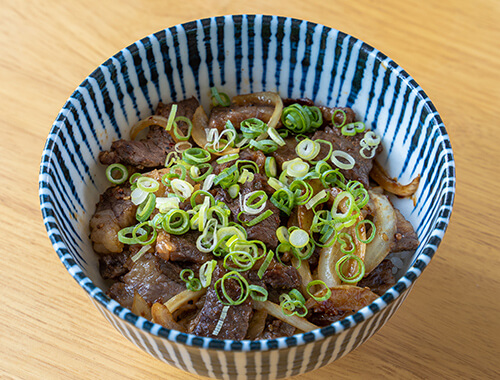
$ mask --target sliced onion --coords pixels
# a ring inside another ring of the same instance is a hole
[[[275,109],[268,123],[268,128],[276,128],[280,119],[283,108],[282,100],[278,93],[271,92],[259,92],[261,93],[256,93],[244,95],[240,95],[233,97],[232,102],[233,104],[238,105],[260,104],[261,105],[274,105]]]
[[[343,151],[339,150],[335,150],[332,152],[331,159],[332,163],[341,169],[345,170],[349,170],[353,168],[355,164],[355,159],[349,154]],[[340,161],[339,158],[343,158],[344,160],[348,161],[347,163]]]
[[[162,116],[157,115],[153,115],[141,120],[138,122],[131,128],[130,133],[130,140],[134,140],[141,131],[146,128],[153,125],[157,125],[166,128],[168,121],[168,119]]]
[[[420,179],[420,175],[417,175],[409,184],[405,185],[400,184],[394,179],[389,177],[387,173],[375,159],[370,175],[383,189],[393,194],[404,197],[409,197],[413,195],[417,190],[419,185]]]
[[[393,243],[395,234],[397,230],[396,221],[396,214],[390,202],[386,196],[373,191],[369,191],[370,198],[373,202],[375,209],[375,215],[373,221],[375,225],[376,229],[375,237],[370,243],[366,245],[365,264],[365,268],[366,274],[370,273],[387,255],[390,251]]]

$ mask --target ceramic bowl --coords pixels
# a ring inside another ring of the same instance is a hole
[[[416,281],[429,263],[442,239],[451,214],[455,187],[454,159],[447,132],[433,104],[419,85],[395,62],[366,43],[335,29],[296,19],[261,15],[239,15],[203,19],[165,29],[139,40],[107,60],[85,79],[69,98],[57,117],[48,136],[41,161],[39,191],[44,223],[53,246],[63,264],[109,322],[127,338],[149,354],[171,365],[194,374],[223,379],[272,379],[300,374],[327,365],[358,347],[384,325],[405,299]],[[231,96],[258,91],[277,91],[285,98],[310,98],[316,103],[328,106],[347,106],[353,108],[357,116],[382,137],[384,150],[379,160],[389,173],[404,184],[420,173],[422,181],[413,199],[392,199],[414,227],[421,243],[414,255],[404,263],[404,269],[397,273],[399,281],[381,297],[355,314],[324,328],[286,338],[256,341],[234,341],[205,338],[169,330],[135,315],[105,295],[106,283],[99,277],[97,257],[90,246],[88,223],[100,195],[108,185],[102,166],[97,163],[98,152],[108,148],[113,140],[127,136],[130,126],[153,113],[158,102],[178,101],[195,95],[206,108],[210,100],[210,87],[214,85]]]

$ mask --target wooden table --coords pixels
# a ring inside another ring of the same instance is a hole
[[[0,4],[0,168],[0,196],[2,239],[0,275],[0,378],[42,379],[198,379],[153,359],[123,338],[97,311],[57,258],[44,229],[38,202],[38,166],[46,136],[61,106],[80,82],[100,63],[137,39],[163,28],[194,19],[223,14],[258,13],[283,15],[306,19],[342,30],[359,38],[384,52],[405,68],[427,92],[442,115],[453,145],[457,167],[457,194],[451,224],[435,258],[399,311],[381,331],[359,349],[331,365],[296,379],[339,378],[422,378],[440,379],[475,378],[500,378],[500,237],[498,225],[500,176],[496,166],[500,161],[499,137],[500,129],[500,3],[496,0],[413,0],[409,1],[339,0],[278,1],[256,0],[244,2],[219,0],[163,1],[116,0],[112,1],[37,1],[3,0]]]

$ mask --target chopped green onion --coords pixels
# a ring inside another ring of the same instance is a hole
[[[336,150],[332,152],[331,160],[333,164],[340,168],[340,169],[349,170],[353,168],[355,164],[355,159],[349,154],[340,150]],[[339,158],[343,158],[348,162],[346,163],[339,161]]]
[[[284,187],[286,186],[281,182],[275,178],[274,177],[270,177],[267,182],[273,189],[278,190]]]
[[[184,141],[179,141],[181,142],[176,143],[174,147],[174,148],[176,152],[181,154],[186,150],[191,148],[192,146],[192,144],[188,142]]]
[[[250,147],[256,149],[254,150],[259,150],[266,154],[271,153],[277,150],[278,146],[275,142],[269,139],[265,139],[258,141],[254,140],[250,140],[249,145],[250,143]]]
[[[198,203],[196,203],[196,199],[200,196],[204,196],[203,201],[207,196],[210,200],[210,204],[211,206],[215,206],[215,199],[213,195],[209,192],[204,190],[196,190],[198,191],[194,191],[191,195],[190,202],[193,209],[198,205]],[[202,200],[202,203],[199,203],[202,204],[203,202]]]
[[[264,260],[257,273],[259,278],[262,279],[263,276],[265,272],[269,266],[271,261],[272,261],[274,254],[274,253],[271,249],[267,254],[265,259]]]
[[[159,182],[152,178],[144,176],[138,178],[136,182],[138,188],[142,190],[143,191],[150,193],[158,191],[159,187]]]
[[[228,311],[230,307],[229,305],[224,305],[226,306],[223,306],[219,319],[215,328],[213,332],[211,333],[215,336],[217,336],[222,328],[224,322],[227,316]]]
[[[192,121],[188,118],[184,116],[180,116],[175,118],[174,125],[174,134],[176,138],[180,141],[188,141],[191,136],[191,134],[193,126]],[[178,127],[177,123],[182,121],[188,124],[188,129],[186,135],[184,135],[180,129]]]
[[[364,131],[365,129],[365,124],[362,122],[357,121],[359,122],[350,123],[342,126],[341,133],[345,136],[353,136]]]
[[[356,205],[359,209],[362,209],[367,204],[369,200],[369,196],[368,192],[364,187],[359,181],[349,181],[346,186],[346,189],[352,194],[355,199]]]
[[[375,237],[376,233],[376,228],[375,224],[371,221],[367,219],[364,219],[357,223],[355,230],[356,236],[359,241],[366,244],[371,243]],[[362,225],[368,223],[371,227],[371,233],[369,237],[365,240],[361,239],[359,229]]]
[[[290,232],[289,238],[289,242],[293,247],[298,248],[302,248],[306,246],[309,241],[309,234],[305,231],[299,228],[297,228]]]
[[[263,302],[267,301],[268,297],[268,292],[264,287],[257,285],[252,285],[249,285],[250,295],[251,296],[253,300]]]
[[[322,190],[308,201],[305,205],[307,209],[309,209],[313,208],[319,204],[328,201],[329,198],[329,194],[324,190]]]
[[[221,105],[219,106],[228,107],[230,104],[230,99],[228,95],[222,92],[219,92],[216,87],[211,87],[212,101],[214,106]]]
[[[249,286],[247,281],[241,274],[236,271],[232,271],[227,273],[221,278],[216,281],[215,285],[215,289],[216,295],[220,302],[224,305],[238,305],[243,303],[247,298],[249,294]],[[225,287],[226,281],[232,281],[230,280],[236,281],[240,288],[240,294],[238,298],[234,299],[229,296]],[[222,298],[219,294],[219,283],[221,289],[224,300]]]
[[[227,191],[228,191],[228,193],[231,197],[231,198],[235,199],[238,195],[240,190],[240,186],[238,184],[234,184],[230,186]]]
[[[296,315],[300,317],[305,317],[308,311],[305,305],[305,301],[303,297],[298,298],[295,292],[291,291],[289,294],[285,293],[281,294],[279,298],[282,311],[284,315],[289,316]],[[301,301],[304,300],[304,302]],[[299,311],[302,310],[302,312]]]
[[[131,234],[133,239],[135,239],[135,244],[147,245],[152,243],[156,240],[157,234],[157,233],[156,229],[155,229],[149,225],[149,222],[145,221],[140,223],[133,227]],[[147,239],[147,228],[151,228],[151,236],[148,240],[144,240],[142,239]],[[137,236],[137,233],[141,233],[141,235]]]
[[[331,296],[332,293],[330,288],[328,288],[324,282],[320,280],[314,280],[310,282],[309,282],[306,288],[307,293],[315,300],[318,302],[322,302],[328,300]],[[321,286],[326,289],[326,293],[323,289],[322,293],[323,295],[319,297],[314,294],[317,294],[318,292],[313,293],[309,290],[314,286],[319,286],[317,285]]]
[[[113,164],[112,164],[107,167],[105,173],[107,178],[111,183],[116,184],[121,184],[125,182],[127,180],[128,176],[128,171],[124,165],[117,163]],[[115,178],[114,174],[115,172],[119,172],[120,176],[116,178]]]
[[[150,250],[152,246],[150,245],[146,245],[142,247],[141,248],[136,254],[134,254],[131,258],[132,262],[136,262],[146,253]]]
[[[313,192],[312,186],[302,180],[294,180],[290,185],[289,190],[293,192],[295,197],[294,202],[298,205],[304,205],[309,201],[312,196]]]
[[[167,232],[171,234],[177,235],[181,235],[186,233],[189,229],[189,216],[187,212],[183,210],[179,209],[172,209],[166,213],[162,222],[162,228]]]
[[[364,263],[361,258],[355,255],[350,254],[341,257],[337,262],[335,266],[335,270],[339,278],[344,282],[350,284],[354,284],[360,281],[364,277],[365,271],[365,267]],[[358,271],[351,277],[346,277],[343,273],[343,268],[346,263],[352,259],[356,260],[358,264]]]
[[[165,168],[169,168],[170,166],[174,165],[176,161],[180,159],[178,152],[172,151],[168,153],[165,160],[165,165],[164,163]]]
[[[194,189],[192,185],[188,182],[177,178],[171,181],[171,185],[172,189],[176,195],[180,196],[183,200],[188,198],[191,196]]]
[[[180,199],[178,197],[174,196],[175,197],[156,197],[156,207],[160,212],[161,213],[166,213],[172,209],[176,209],[179,208]]]
[[[170,131],[175,119],[175,117],[177,110],[177,104],[173,104],[171,108],[167,122],[166,128],[164,128],[168,131]]]
[[[268,209],[263,213],[254,218],[248,222],[241,222],[248,227],[254,226],[255,225],[261,222],[266,219],[272,215],[273,215],[273,211]],[[240,213],[239,215],[238,213],[238,220],[240,220]]]
[[[132,227],[127,227],[120,230],[117,235],[118,239],[121,243],[130,245],[135,244],[137,244],[139,240],[144,241],[147,239],[147,232],[146,230],[141,228],[136,231],[134,236],[131,234],[134,230],[135,226],[130,226]],[[133,236],[132,237],[128,237],[127,235],[131,235]]]
[[[209,163],[205,163],[195,166],[194,164],[190,169],[190,176],[195,182],[199,182],[203,180],[209,176],[212,172],[213,170],[213,166]],[[206,169],[201,175],[200,174],[201,170],[203,170]]]
[[[268,178],[275,177],[277,176],[277,165],[276,160],[274,157],[270,156],[268,157],[266,157],[265,164],[265,173]]]
[[[187,163],[191,165],[193,165],[208,162],[211,160],[211,154],[207,151],[205,149],[199,148],[191,148],[184,150],[182,153],[183,160]]]
[[[131,175],[129,179],[129,183],[134,186],[136,186],[135,181],[136,183],[137,179],[141,177],[143,175],[140,173],[135,173]]]
[[[355,245],[354,245],[352,236],[347,233],[343,232],[342,232],[338,234],[338,238],[337,238],[340,243],[340,251],[344,254],[351,254],[355,252]],[[347,247],[351,247],[348,250]]]
[[[216,161],[218,164],[222,164],[236,160],[239,158],[239,154],[237,153],[233,153],[231,154],[227,154],[217,159]]]
[[[308,138],[303,139],[305,140],[300,141],[297,145],[295,149],[296,152],[299,157],[305,160],[312,160],[318,155],[320,151],[320,144]]]
[[[186,288],[191,291],[199,291],[202,287],[200,280],[198,278],[194,277],[194,272],[190,269],[183,269],[180,273],[180,277],[186,284]],[[186,276],[187,273],[187,278]]]
[[[279,134],[276,130],[275,128],[269,128],[268,127],[267,132],[269,136],[274,142],[280,146],[284,146],[286,144],[284,140]]]
[[[304,176],[308,173],[309,169],[309,165],[308,163],[303,161],[299,158],[286,162],[288,163],[286,166],[286,174],[292,177],[299,178]],[[285,163],[283,166],[284,166],[285,169]]]
[[[255,118],[251,118],[245,120],[240,123],[240,130],[242,133],[243,137],[250,139],[256,139],[262,134],[266,132],[268,128],[266,123],[259,119]]]
[[[139,188],[136,188],[132,191],[131,196],[131,200],[134,205],[138,205],[145,201],[148,195],[148,192],[144,191],[143,190]]]
[[[197,249],[202,252],[207,253],[214,251],[219,241],[217,235],[218,231],[217,230],[217,219],[211,219],[205,224],[205,228],[202,234],[198,238],[196,244]]]
[[[254,178],[254,173],[250,172],[246,169],[243,169],[239,177],[238,182],[243,184],[246,182],[252,182]]]
[[[319,144],[324,144],[328,146],[328,152],[326,156],[321,158],[319,161],[312,161],[310,162],[314,164],[321,161],[327,161],[331,157],[333,150],[333,144],[329,141],[324,140],[320,139],[318,139],[314,141],[319,147],[319,151],[321,151],[321,145]]]
[[[253,256],[247,252],[241,251],[233,251],[228,254],[224,257],[223,264],[224,268],[228,270],[236,271],[238,272],[247,271],[252,268],[255,263],[255,260]],[[235,266],[231,266],[228,262],[230,259]]]
[[[264,208],[266,204],[268,197],[266,193],[262,190],[257,190],[247,194],[243,198],[243,202],[242,208],[244,212],[250,214],[254,215],[260,213]],[[257,201],[253,203],[256,199]]]
[[[289,216],[294,206],[294,194],[288,189],[284,187],[280,189],[273,193],[273,194],[269,200],[279,209]]]
[[[148,219],[152,213],[155,208],[156,204],[156,197],[154,193],[148,193],[148,195],[145,201],[140,204],[137,208],[136,213],[136,219],[141,222],[142,222]]]
[[[335,127],[339,128],[343,127],[346,122],[347,118],[347,116],[344,110],[340,109],[336,109],[333,113],[332,118],[332,123]],[[339,124],[335,122],[335,117],[337,113],[339,113],[343,115],[342,123]]]
[[[292,132],[296,134],[302,134],[310,132],[322,125],[322,115],[320,110],[316,107],[302,106],[296,103],[282,109],[281,120],[284,126]]]
[[[206,191],[210,190],[214,182],[214,180],[216,176],[215,174],[209,174],[205,179],[205,180],[203,184],[202,190]]]
[[[289,243],[289,232],[287,228],[283,226],[279,226],[276,232],[276,235],[278,239],[281,243]]]

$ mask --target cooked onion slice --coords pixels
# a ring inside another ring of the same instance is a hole
[[[357,311],[373,302],[379,296],[372,292],[371,292],[369,288],[362,288],[357,286],[347,285],[341,285],[341,286],[330,287],[331,293],[329,300],[325,301],[325,306],[328,306],[339,311],[344,311],[350,314]],[[311,298],[306,301],[305,306],[310,310],[313,306],[319,302]]]
[[[199,147],[204,148],[209,142],[207,137],[208,124],[209,120],[202,106],[199,106],[196,110],[193,119],[193,126],[191,136],[195,142]],[[212,152],[213,155],[220,156],[237,153],[239,152],[239,148],[228,147],[220,152]]]
[[[283,109],[283,105],[281,97],[277,93],[271,92],[262,92],[258,93],[255,93],[243,95],[239,95],[232,98],[232,103],[236,105],[251,105],[249,104],[258,105],[274,105],[275,109],[268,123],[268,128],[276,128],[281,117],[281,114]]]
[[[149,320],[151,320],[152,316],[151,309],[147,302],[144,299],[137,291],[134,291],[134,295],[133,302],[131,308],[132,313],[137,314],[135,315],[141,316]]]
[[[376,229],[375,237],[370,243],[366,245],[365,266],[365,273],[368,274],[385,258],[390,251],[393,243],[395,234],[397,229],[396,224],[396,214],[391,204],[386,196],[370,190],[369,192],[370,198],[374,205],[375,209],[375,213],[373,221],[375,225]]]
[[[146,128],[152,125],[158,125],[164,128],[166,128],[168,121],[168,119],[162,116],[157,115],[153,115],[141,120],[138,122],[131,128],[130,133],[130,140],[134,140],[141,131]]]
[[[159,324],[166,328],[175,330],[186,333],[186,329],[175,321],[172,314],[165,305],[157,302],[152,306],[151,310],[152,318],[152,322]]]
[[[394,178],[390,178],[384,168],[375,160],[370,175],[383,189],[393,194],[404,197],[408,197],[413,195],[417,190],[419,185],[420,179],[420,175],[417,175],[408,185],[403,185],[397,182]]]
[[[203,288],[198,291],[192,291],[187,289],[178,294],[170,299],[164,304],[168,309],[172,314],[177,310],[183,305],[190,301],[194,301],[204,295],[207,289]]]
[[[307,332],[319,328],[318,326],[311,323],[304,318],[300,317],[296,315],[292,315],[288,316],[284,314],[280,306],[272,302],[268,301],[257,301],[253,300],[253,305],[254,309],[259,310],[265,310],[269,314],[293,326],[302,331]]]

